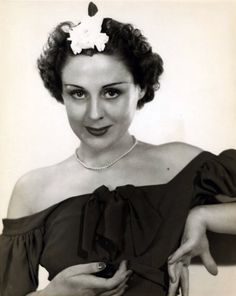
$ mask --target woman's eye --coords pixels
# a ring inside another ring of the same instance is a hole
[[[80,89],[76,89],[78,90],[72,90],[70,93],[71,96],[76,99],[80,100],[85,98],[86,96],[86,95],[84,91]]]
[[[104,97],[108,99],[114,99],[118,97],[121,93],[120,90],[114,89],[105,89],[104,92]]]

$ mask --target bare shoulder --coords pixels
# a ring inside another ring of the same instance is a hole
[[[161,154],[162,157],[170,159],[177,161],[177,160],[186,165],[189,162],[194,158],[200,153],[203,151],[201,148],[182,142],[172,142],[166,143],[159,145],[154,145],[146,143],[141,142],[141,146],[143,150],[147,151],[150,156],[153,157],[157,156],[158,158]]]
[[[203,151],[201,148],[185,143],[181,142],[170,142],[165,144],[157,145],[153,145],[145,143],[141,143],[141,149],[142,155],[145,155],[145,162],[149,164],[149,168],[152,168],[152,174],[160,179],[164,178],[163,182],[167,182],[173,178],[176,175],[189,163],[199,154]]]
[[[32,210],[33,204],[37,197],[39,191],[45,187],[45,181],[49,172],[48,168],[40,168],[28,172],[19,178],[14,187],[9,204],[8,209],[7,218],[17,218],[25,216],[32,214]]]
[[[183,165],[186,165],[199,154],[203,151],[201,148],[191,145],[187,143],[181,142],[169,142],[171,143],[167,143],[160,146],[159,149],[161,149],[168,158],[173,159]]]
[[[7,217],[12,219],[26,216],[34,213],[38,210],[35,209],[36,205],[51,185],[53,180],[58,174],[59,169],[58,168],[63,166],[62,163],[57,164],[46,167],[35,169],[26,173],[18,179],[14,187],[9,203]]]
[[[172,163],[179,171],[195,158],[195,157],[203,151],[201,148],[182,142],[169,142],[171,143],[166,143],[159,146],[157,146],[156,151],[158,151],[166,160],[168,159],[170,163]]]

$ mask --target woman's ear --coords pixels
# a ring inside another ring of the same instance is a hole
[[[138,101],[142,99],[145,95],[146,93],[146,88],[143,88],[139,87],[139,97]]]

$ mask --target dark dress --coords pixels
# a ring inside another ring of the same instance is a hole
[[[218,194],[224,194],[231,197],[236,196],[236,150],[226,150],[218,156],[206,151],[202,152],[197,156],[169,182],[164,184],[141,186],[126,185],[118,187],[111,191],[105,186],[101,186],[91,193],[68,198],[44,210],[32,215],[16,219],[3,219],[4,228],[3,233],[0,237],[0,296],[24,296],[28,293],[36,290],[38,283],[38,268],[39,264],[46,268],[49,273],[49,280],[53,279],[60,271],[72,265],[98,261],[106,261],[108,268],[98,276],[108,277],[112,275],[123,258],[127,259],[130,267],[134,272],[129,282],[129,287],[125,294],[127,296],[159,296],[166,295],[168,288],[167,258],[178,247],[184,226],[189,210],[196,205],[218,203],[214,197]]]

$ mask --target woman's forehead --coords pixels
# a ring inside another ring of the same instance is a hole
[[[132,75],[126,66],[123,61],[116,56],[112,55],[99,54],[95,54],[92,56],[83,55],[79,55],[73,56],[68,58],[62,70],[62,79],[64,83],[74,83],[78,82],[83,83],[87,83],[99,80],[107,84],[119,81],[133,82],[133,78]]]

